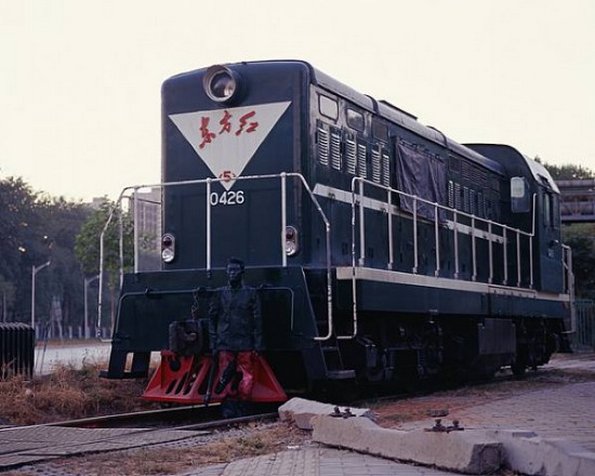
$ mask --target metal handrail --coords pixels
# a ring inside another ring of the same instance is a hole
[[[227,182],[228,178],[207,178],[191,180],[138,185],[125,187],[121,192],[114,206],[111,210],[100,236],[100,269],[98,305],[98,314],[96,330],[96,336],[100,339],[101,331],[102,309],[103,301],[102,297],[104,268],[104,237],[116,211],[122,206],[122,200],[128,197],[127,193],[132,191],[134,204],[134,228],[135,232],[134,247],[134,271],[138,273],[138,232],[137,195],[139,190],[146,188],[152,189],[158,187],[169,187],[206,184],[206,221],[207,219],[205,248],[207,270],[211,270],[211,204],[210,199],[211,183],[216,182]],[[326,241],[327,306],[328,333],[324,336],[315,336],[314,340],[322,341],[330,339],[333,333],[333,306],[330,235],[331,227],[330,222],[302,174],[294,172],[284,172],[277,174],[269,174],[234,177],[234,180],[258,180],[279,178],[281,182],[281,246],[282,266],[287,268],[287,258],[284,244],[285,230],[287,215],[287,193],[286,178],[297,178],[304,188],[322,219],[325,227]],[[120,234],[119,238],[120,248],[120,288],[123,283],[124,257],[123,244],[123,230],[122,213],[120,213]]]
[[[563,258],[563,263],[566,273],[564,274],[565,280],[565,288],[569,295],[571,330],[563,332],[566,334],[572,334],[576,333],[577,325],[576,307],[575,286],[573,267],[573,263],[572,250],[570,246],[562,244]]]
[[[533,288],[533,241],[535,234],[535,207],[536,193],[532,196],[533,202],[531,232],[527,232],[516,228],[471,214],[380,184],[373,182],[362,177],[353,177],[351,183],[352,209],[352,286],[353,316],[352,320],[353,330],[352,334],[344,336],[337,336],[338,339],[351,339],[357,336],[358,327],[356,267],[365,265],[364,183],[385,191],[389,198],[386,203],[389,239],[389,261],[387,265],[388,269],[392,269],[393,255],[392,230],[392,207],[391,192],[412,200],[414,261],[412,269],[413,274],[418,273],[418,244],[417,233],[418,217],[417,210],[418,202],[434,207],[434,229],[436,265],[433,276],[438,277],[440,273],[439,229],[439,211],[443,210],[452,214],[453,219],[454,271],[453,278],[459,279],[459,253],[458,248],[459,216],[469,218],[471,225],[472,253],[473,268],[472,277],[473,282],[477,279],[476,246],[476,222],[487,224],[489,263],[489,272],[488,283],[493,282],[493,245],[491,237],[494,225],[502,230],[502,241],[504,259],[503,270],[505,285],[508,278],[507,265],[507,231],[516,234],[517,250],[517,288],[521,283],[520,236],[524,236],[529,240],[530,266],[530,288]],[[356,257],[356,206],[359,210],[360,250],[360,257]]]

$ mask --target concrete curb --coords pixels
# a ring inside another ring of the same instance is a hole
[[[419,429],[406,431],[382,428],[373,422],[374,414],[368,409],[351,408],[351,413],[368,418],[340,418],[328,416],[335,409],[332,405],[297,398],[291,400],[279,408],[280,420],[291,421],[303,429],[313,429],[313,440],[331,446],[348,449],[397,460],[417,463],[467,473],[486,474],[503,467],[531,476],[595,476],[595,453],[585,449],[578,444],[561,438],[541,438],[532,431],[492,429],[467,429],[463,431],[441,432],[430,432]]]
[[[329,415],[333,413],[336,407],[335,405],[323,403],[296,397],[289,400],[278,409],[280,420],[293,422],[299,429],[312,430],[312,418],[318,415]],[[359,417],[365,417],[374,420],[376,415],[369,409],[363,408],[350,408],[349,409],[352,414]],[[339,409],[345,412],[345,406]]]
[[[326,416],[315,416],[313,420],[313,440],[328,445],[345,448],[402,461],[413,462],[466,473],[483,474],[491,473],[500,468],[503,459],[501,443],[486,436],[485,432],[476,430],[446,433],[428,432],[422,430],[402,431],[382,428],[367,418],[351,418],[345,419]]]
[[[561,438],[542,438],[532,432],[513,430],[485,430],[486,434],[502,443],[504,448],[504,463],[506,467],[527,475],[552,476],[595,476],[595,454],[591,451],[587,451],[577,444]]]

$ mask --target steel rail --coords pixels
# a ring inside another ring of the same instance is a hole
[[[135,428],[141,424],[145,426],[141,427],[147,431],[158,431],[165,428],[169,430],[190,429],[206,429],[248,422],[263,419],[273,419],[279,417],[277,412],[256,413],[234,418],[224,418],[216,417],[220,404],[216,403],[208,407],[202,406],[185,406],[173,408],[105,415],[33,425],[18,425],[0,428],[0,434],[18,430],[49,427],[101,428]],[[190,419],[205,420],[181,425],[166,425],[167,418],[174,420]],[[272,407],[268,405],[263,409],[267,410]],[[154,423],[147,428],[147,423]],[[123,425],[130,424],[130,426]]]

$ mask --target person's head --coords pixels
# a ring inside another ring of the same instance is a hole
[[[237,258],[229,258],[227,265],[227,273],[228,281],[231,286],[236,286],[241,283],[244,271],[244,262]]]

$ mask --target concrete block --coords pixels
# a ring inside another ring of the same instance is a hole
[[[486,433],[503,444],[505,455],[504,462],[505,466],[515,471],[528,475],[551,476],[595,476],[595,453],[586,450],[576,443],[560,438],[542,438],[531,432],[521,432],[514,430],[488,430]]]
[[[321,415],[330,415],[335,410],[335,405],[322,403],[316,401],[299,398],[292,398],[278,409],[279,414],[281,421],[291,421],[301,429],[312,430],[312,426],[311,421],[314,416]],[[355,408],[349,407],[351,413],[359,417],[365,417],[371,419],[376,418],[370,409],[362,408]],[[344,411],[346,407],[341,406],[339,410]]]
[[[487,474],[495,471],[500,468],[503,460],[502,444],[492,438],[487,437],[484,431],[474,430],[457,431],[448,433],[428,432],[422,430],[404,431],[381,428],[372,421],[365,418],[352,418],[346,419],[323,416],[317,416],[312,419],[314,441],[337,447],[345,448],[393,459],[417,463],[466,473]]]

